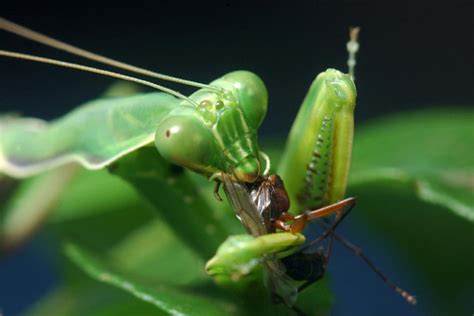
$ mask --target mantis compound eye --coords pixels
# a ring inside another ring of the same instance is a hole
[[[160,122],[155,134],[155,145],[159,153],[166,159],[175,164],[195,170],[205,170],[207,166],[213,163],[216,156],[216,149],[212,136],[209,131],[199,119],[193,116],[178,116],[169,116]]]
[[[247,71],[234,71],[224,76],[223,79],[227,84],[231,84],[232,88],[230,90],[234,90],[236,94],[243,112],[250,127],[257,129],[262,122],[266,114],[268,101],[268,94],[264,83],[258,76],[251,72]]]

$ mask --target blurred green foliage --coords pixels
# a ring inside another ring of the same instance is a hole
[[[204,265],[227,235],[242,233],[243,229],[226,202],[219,202],[214,198],[212,184],[202,177],[169,164],[158,157],[154,148],[146,147],[121,159],[107,171],[92,172],[80,170],[55,204],[55,211],[47,221],[46,230],[57,236],[66,256],[62,258],[63,284],[30,309],[30,315],[239,315],[270,315],[287,312],[287,308],[272,305],[262,282],[244,291],[234,292],[217,288],[204,271]],[[357,128],[349,190],[349,194],[358,197],[357,218],[361,225],[381,236],[394,253],[405,260],[436,295],[436,303],[431,312],[435,314],[466,312],[457,300],[474,282],[473,224],[474,220],[474,133],[474,112],[465,109],[449,108],[445,109],[399,114]],[[297,304],[308,313],[324,314],[329,310],[332,298],[327,277],[302,293]],[[10,217],[36,178],[22,182],[12,199],[1,209],[5,219]],[[266,149],[275,165],[282,146],[268,145]],[[421,301],[424,293],[416,293]]]

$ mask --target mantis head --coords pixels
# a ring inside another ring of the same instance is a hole
[[[256,132],[266,114],[267,106],[267,91],[261,79],[253,73],[246,71],[235,71],[220,78],[210,84],[218,89],[217,93],[208,89],[199,90],[189,97],[199,106],[183,102],[159,122],[155,135],[155,144],[160,154],[170,161],[178,165],[209,175],[219,172],[225,172],[233,174],[237,180],[244,182],[254,182],[261,173],[261,165],[256,137]]]

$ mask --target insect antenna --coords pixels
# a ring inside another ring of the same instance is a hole
[[[408,292],[402,289],[393,282],[372,262],[363,252],[361,248],[352,243],[348,240],[332,231],[331,235],[345,247],[351,251],[357,256],[361,258],[369,267],[372,271],[376,273],[383,281],[388,286],[396,292],[410,304],[414,305],[418,304],[417,303],[416,297]],[[329,229],[330,229],[330,225],[324,221],[319,223]]]
[[[10,32],[19,36],[45,45],[60,50],[68,52],[75,55],[121,69],[167,81],[175,82],[181,84],[201,88],[207,88],[221,93],[222,89],[217,87],[197,82],[166,75],[128,64],[88,51],[66,43],[32,30],[1,17],[0,18],[0,29]]]
[[[114,72],[92,67],[74,63],[71,63],[54,59],[46,58],[38,56],[3,50],[0,50],[0,56],[9,57],[19,59],[27,60],[69,68],[83,71],[98,74],[136,83],[154,88],[170,94],[178,98],[185,100],[189,102],[195,106],[198,106],[198,104],[184,95],[176,91],[154,83],[144,80],[129,76]]]
[[[349,32],[350,37],[350,41],[348,42],[347,43],[346,47],[349,54],[348,60],[347,62],[349,74],[350,75],[352,80],[355,80],[355,76],[354,71],[355,73],[356,58],[356,54],[359,48],[358,37],[358,35],[360,31],[360,27],[350,27]]]

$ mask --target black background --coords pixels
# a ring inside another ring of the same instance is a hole
[[[177,2],[161,2],[151,7],[98,7],[61,9],[57,7],[19,8],[7,10],[4,16],[31,28],[86,49],[133,64],[164,73],[207,83],[231,70],[246,69],[259,74],[266,83],[270,97],[269,113],[261,130],[262,135],[285,136],[311,81],[316,74],[330,67],[346,71],[347,56],[345,48],[349,26],[358,25],[362,27],[356,72],[358,91],[357,122],[394,112],[433,106],[474,105],[473,43],[474,39],[474,6],[472,1],[451,1],[447,4],[412,4],[395,1],[378,4],[362,1],[335,2],[331,1],[308,1],[296,5],[276,5],[272,1],[224,2],[190,4]],[[21,61],[2,60],[1,67],[0,104],[1,110],[17,110],[26,115],[53,118],[100,94],[114,80],[89,74]],[[100,65],[3,33],[1,37],[2,48],[27,52],[98,66]],[[186,93],[192,89],[170,85]]]
[[[74,45],[123,61],[167,74],[203,82],[208,82],[232,70],[243,69],[251,70],[260,75],[267,85],[270,98],[269,111],[260,133],[267,137],[285,137],[310,83],[318,73],[330,67],[346,71],[348,26],[361,25],[360,44],[356,74],[359,97],[356,112],[356,128],[367,120],[397,112],[444,106],[474,106],[473,56],[474,26],[474,6],[472,1],[447,1],[443,4],[394,1],[375,3],[364,1],[312,1],[277,4],[273,1],[188,3],[162,1],[149,6],[135,2],[123,7],[100,5],[62,8],[42,3],[32,7],[25,4],[3,9],[1,13],[4,17]],[[65,113],[81,103],[97,96],[114,80],[80,72],[22,61],[2,59],[0,63],[0,112],[16,111],[27,115],[50,119]],[[338,297],[334,313],[341,315],[366,315],[383,313],[387,315],[421,315],[428,310],[429,302],[421,302],[417,309],[406,305],[356,260],[336,250],[331,267],[331,277]],[[39,297],[42,291],[50,287],[54,276],[48,277],[49,266],[42,266],[42,259],[31,262],[31,248],[27,249],[0,265],[0,278],[8,280],[0,290],[0,306],[11,315]],[[394,263],[390,256],[390,251],[350,224],[340,228],[356,238],[390,275],[404,276],[404,287],[424,291],[423,286],[409,279],[413,273],[407,265]],[[0,36],[1,49],[20,51],[91,65],[98,65],[2,32]],[[187,94],[192,89],[170,85]]]

